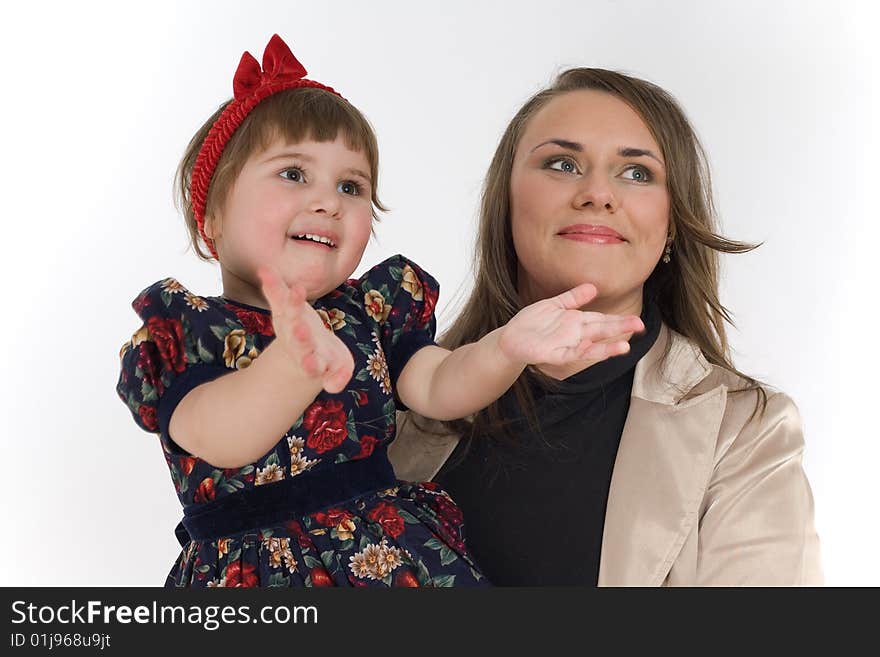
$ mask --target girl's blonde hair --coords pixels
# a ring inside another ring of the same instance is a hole
[[[374,219],[379,220],[377,212],[386,210],[378,198],[378,148],[375,133],[364,115],[346,100],[326,90],[299,86],[273,94],[258,104],[249,114],[226,144],[210,183],[205,216],[221,215],[226,200],[235,180],[250,156],[267,148],[278,137],[292,144],[309,139],[320,142],[334,140],[341,134],[349,148],[364,153],[369,163],[371,182],[371,198]],[[199,129],[190,141],[178,167],[174,185],[176,205],[183,212],[194,252],[203,260],[210,261],[214,259],[199,234],[190,196],[192,172],[198,154],[209,130],[231,100],[224,103]]]

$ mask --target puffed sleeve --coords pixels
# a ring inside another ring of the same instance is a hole
[[[118,395],[128,408],[138,426],[146,431],[159,434],[170,451],[185,454],[184,450],[174,443],[168,432],[171,415],[182,398],[195,386],[213,379],[227,372],[226,368],[210,363],[201,362],[198,351],[203,351],[201,344],[195,345],[192,339],[192,327],[183,303],[185,289],[173,279],[166,279],[150,286],[140,293],[131,305],[144,322],[120,351],[121,369],[116,389]]]
[[[380,263],[371,269],[358,281],[367,314],[378,323],[380,340],[386,359],[392,386],[396,386],[397,379],[410,358],[423,347],[435,344],[436,321],[434,312],[439,293],[439,285],[435,279],[416,264],[401,255],[396,255]]]
[[[696,585],[821,585],[823,581],[818,538],[814,525],[814,503],[810,487],[802,466],[804,443],[800,414],[793,401],[785,393],[775,392],[769,396],[764,414],[743,427],[715,468],[700,523],[700,550]]]

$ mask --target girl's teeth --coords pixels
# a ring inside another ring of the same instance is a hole
[[[295,236],[300,239],[306,239],[317,242],[325,244],[332,247],[336,245],[329,239],[329,238],[312,234],[300,234]]]

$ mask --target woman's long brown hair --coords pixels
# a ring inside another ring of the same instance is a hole
[[[509,321],[522,308],[518,294],[517,261],[510,221],[510,186],[512,166],[518,144],[531,118],[554,98],[576,90],[596,90],[612,94],[633,108],[642,118],[660,147],[667,171],[667,186],[670,198],[670,234],[673,239],[671,263],[658,263],[645,285],[645,298],[657,303],[663,322],[698,346],[708,362],[741,376],[748,384],[737,392],[757,391],[756,412],[766,406],[766,394],[757,381],[737,371],[732,362],[724,323],[734,324],[728,311],[719,300],[719,253],[744,253],[757,246],[730,240],[716,233],[717,220],[712,198],[710,175],[704,150],[685,115],[674,98],[654,84],[613,71],[591,68],[576,68],[562,72],[551,86],[533,96],[512,119],[499,143],[485,179],[474,264],[475,285],[460,314],[438,342],[450,350],[478,339]],[[447,428],[465,437],[504,434],[509,423],[501,415],[497,401],[470,419],[444,423]],[[552,380],[529,367],[514,385],[512,390],[531,428],[539,429],[530,384],[552,385]]]

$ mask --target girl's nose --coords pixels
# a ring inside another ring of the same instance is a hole
[[[341,201],[334,185],[333,189],[316,188],[309,205],[309,210],[315,214],[326,215],[336,218],[338,218],[341,207]]]

